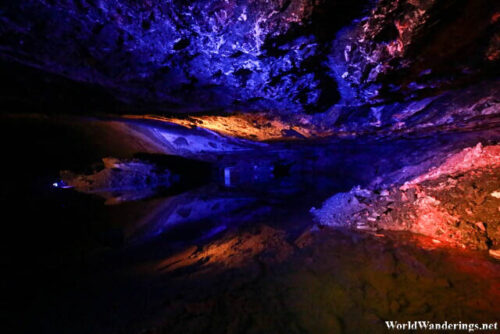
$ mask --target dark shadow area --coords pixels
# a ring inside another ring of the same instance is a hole
[[[59,114],[65,114],[72,113],[77,114],[91,110],[98,112],[118,112],[126,109],[126,104],[120,102],[110,93],[98,86],[70,80],[61,76],[43,71],[21,64],[0,59],[0,74],[10,79],[7,85],[5,81],[0,96],[3,112]]]

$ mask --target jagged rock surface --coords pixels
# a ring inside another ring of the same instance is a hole
[[[333,226],[350,227],[357,229],[370,231],[385,230],[410,231],[436,238],[437,243],[444,242],[458,246],[485,249],[500,249],[500,226],[499,222],[500,210],[500,145],[483,147],[479,144],[473,148],[468,148],[450,157],[443,163],[401,185],[397,184],[383,189],[378,188],[366,189],[354,188],[350,192],[336,194],[325,202],[322,208],[311,210],[320,224]],[[408,174],[408,169],[401,172]]]
[[[72,187],[79,191],[87,193],[101,193],[105,192],[131,190],[138,191],[146,189],[153,189],[157,187],[169,187],[175,182],[176,178],[170,171],[145,161],[125,159],[122,160],[108,157],[102,159],[105,166],[100,166],[94,170],[92,174],[80,174],[69,171],[61,171],[61,178],[65,185]]]
[[[396,103],[429,97],[446,90],[498,75],[500,10],[497,2],[485,0],[471,1],[434,0],[390,1],[381,0],[333,1],[294,0],[252,1],[158,1],[133,2],[126,0],[102,1],[79,0],[61,1],[41,1],[23,0],[3,3],[0,8],[0,54],[4,59],[16,61],[78,81],[96,84],[105,88],[123,101],[139,104],[152,103],[164,109],[190,111],[199,110],[243,110],[276,111],[282,114],[329,111],[328,116],[344,124],[354,119],[361,124],[378,123],[391,116]],[[361,114],[351,107],[367,106]],[[381,110],[380,103],[390,105]]]

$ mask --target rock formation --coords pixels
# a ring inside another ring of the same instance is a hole
[[[51,1],[21,0],[2,4],[0,8],[0,55],[4,60],[20,62],[73,80],[98,85],[121,100],[137,106],[148,105],[150,109],[184,112],[205,111],[260,111],[282,115],[313,113],[326,113],[325,122],[352,131],[389,124],[402,126],[398,119],[417,118],[419,124],[426,124],[433,115],[432,103],[442,105],[434,99],[445,91],[496,78],[499,72],[500,8],[495,1],[414,0],[380,1],[363,0],[349,1],[276,0],[270,1],[239,0],[217,1],[157,1],[135,2],[126,0],[100,1],[89,0]],[[493,82],[471,90],[466,105],[449,106],[453,109],[474,105],[473,115],[498,114],[491,107],[498,104],[498,84]],[[29,73],[21,85],[33,76]]]

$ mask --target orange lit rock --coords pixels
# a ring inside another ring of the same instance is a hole
[[[137,118],[152,119],[180,125],[190,129],[193,128],[201,128],[210,130],[223,135],[257,141],[280,140],[288,140],[328,136],[333,134],[332,130],[326,129],[313,124],[306,115],[299,117],[291,121],[287,121],[261,113],[250,114],[238,113],[220,116],[216,115],[193,116],[186,118],[175,118],[149,115],[143,116],[137,116],[129,115],[128,118]]]
[[[474,147],[468,148],[447,158],[443,163],[416,177],[402,186],[395,186],[377,192],[388,196],[378,196],[368,190],[364,196],[360,196],[360,190],[356,188],[347,193],[337,194],[325,202],[321,209],[311,210],[319,222],[326,225],[345,226],[367,231],[380,229],[400,231],[404,230],[428,236],[445,244],[461,247],[484,249],[500,247],[500,217],[498,201],[496,193],[500,186],[500,145],[484,147],[480,143]]]
[[[497,250],[490,249],[489,252],[490,256],[496,259],[500,260],[500,249],[495,249]]]

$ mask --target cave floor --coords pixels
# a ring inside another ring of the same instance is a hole
[[[398,183],[402,167],[415,166],[415,174],[455,152],[480,142],[495,146],[500,138],[498,129],[401,140],[337,142],[319,150],[308,144],[298,153],[291,153],[287,143],[271,154],[255,156],[245,153],[219,160],[223,167],[238,161],[234,170],[241,182],[229,186],[213,182],[175,194],[160,194],[152,198],[104,206],[104,199],[67,189],[54,189],[49,186],[61,166],[78,165],[105,156],[85,137],[76,137],[74,129],[33,125],[5,123],[2,133],[13,145],[3,154],[15,163],[6,165],[10,170],[2,188],[2,201],[13,213],[2,240],[11,255],[5,261],[7,284],[16,297],[8,301],[15,316],[6,318],[6,323],[23,329],[14,332],[62,333],[386,333],[385,321],[494,322],[500,313],[500,263],[483,250],[453,247],[445,242],[407,232],[359,231],[317,226],[309,210],[337,192],[347,191],[356,184],[366,184],[383,175],[388,183]],[[272,155],[302,165],[275,179],[266,179],[266,165]],[[245,179],[249,166],[260,166],[255,175],[264,179]],[[306,178],[298,177],[307,171],[337,169],[335,174],[313,173]],[[19,136],[30,139],[22,144]]]
[[[500,264],[485,253],[447,247],[430,238],[404,232],[361,233],[318,227],[304,214],[274,212],[271,219],[258,219],[227,228],[203,238],[189,230],[172,232],[174,236],[160,237],[147,243],[113,250],[100,250],[99,254],[87,257],[79,266],[55,273],[39,273],[40,282],[44,282],[26,313],[37,315],[31,326],[39,332],[83,333],[217,333],[224,331],[231,333],[373,333],[386,331],[384,320],[417,320],[459,322],[492,322],[500,313]]]
[[[82,255],[61,255],[62,260],[52,256],[45,259],[44,272],[36,272],[32,287],[36,292],[25,311],[34,321],[29,323],[29,329],[39,332],[78,333],[220,333],[222,328],[231,333],[382,333],[387,331],[383,321],[392,320],[401,321],[415,320],[459,322],[492,322],[500,313],[500,263],[483,252],[453,247],[431,238],[407,232],[380,231],[367,233],[317,226],[307,210],[315,200],[315,196],[302,196],[297,199],[273,195],[263,196],[257,201],[249,195],[222,191],[212,184],[175,197],[175,208],[215,199],[211,206],[222,198],[227,212],[167,228],[158,235],[151,234],[151,225],[161,230],[164,219],[172,215],[171,209],[155,211],[157,207],[172,207],[167,197],[103,207],[93,202],[95,223],[91,234],[102,238],[98,244],[84,242]],[[155,219],[142,219],[145,212],[160,212]],[[313,193],[321,193],[320,189],[308,189]]]

